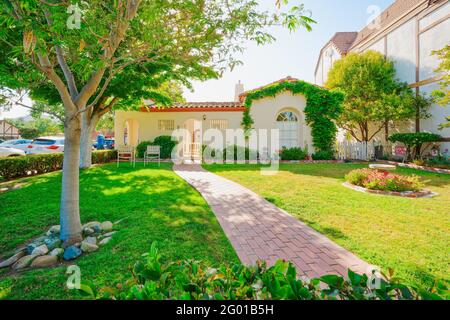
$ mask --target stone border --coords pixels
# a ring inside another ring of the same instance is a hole
[[[352,184],[348,182],[344,182],[342,185],[347,188],[357,191],[365,193],[373,194],[390,196],[394,196],[406,198],[432,198],[438,195],[437,193],[432,192],[428,190],[424,190],[417,192],[409,191],[401,192],[385,191],[377,190],[373,190],[358,186]]]
[[[446,174],[450,174],[450,169],[434,168],[432,167],[420,166],[413,164],[396,162],[392,161],[388,161],[387,163],[389,164],[396,165],[400,167],[408,168],[413,169],[420,170],[428,172]]]

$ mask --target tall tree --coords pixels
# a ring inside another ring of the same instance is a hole
[[[1,50],[0,86],[17,90],[39,86],[49,81],[55,86],[64,109],[65,150],[64,155],[60,214],[61,228],[61,239],[68,245],[81,240],[81,224],[79,212],[79,183],[80,141],[84,117],[101,103],[105,92],[120,73],[128,72],[127,68],[133,65],[142,66],[146,63],[173,64],[188,77],[199,70],[203,73],[216,75],[227,67],[232,67],[239,63],[233,56],[243,49],[243,40],[255,40],[259,45],[275,40],[266,30],[267,26],[282,24],[292,29],[302,26],[309,28],[312,21],[305,13],[303,6],[292,7],[289,11],[274,14],[259,10],[257,2],[253,0],[176,0],[172,1],[158,0],[152,1],[130,0],[93,0],[80,2],[81,10],[67,0],[4,0],[1,5],[0,20],[0,39],[3,44]]]
[[[398,81],[393,63],[385,58],[382,54],[374,51],[368,51],[364,53],[352,53],[335,63],[329,73],[326,87],[334,89],[338,89],[345,94],[345,99],[343,104],[344,110],[337,123],[348,132],[358,141],[370,141],[385,127],[387,122],[410,119],[416,116],[418,107],[422,116],[426,116],[426,110],[431,102],[425,97],[416,97],[406,84]]]
[[[450,89],[449,91],[450,85],[450,45],[448,45],[440,50],[433,52],[434,55],[437,55],[440,61],[438,68],[435,71],[440,74],[442,74],[442,78],[439,83],[440,89],[433,92],[433,95],[436,99],[438,104],[442,106],[448,106],[450,103]],[[446,118],[447,122],[441,125],[441,128],[450,128],[450,116]]]

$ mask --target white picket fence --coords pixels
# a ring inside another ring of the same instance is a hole
[[[392,145],[388,143],[383,143],[375,141],[369,142],[362,142],[344,141],[342,142],[338,142],[336,147],[337,153],[337,158],[340,160],[371,160],[375,159],[377,146],[383,146],[383,153],[386,154],[392,151]]]

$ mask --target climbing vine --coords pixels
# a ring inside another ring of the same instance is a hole
[[[247,93],[245,103],[245,108],[241,125],[245,131],[249,131],[252,127],[254,123],[250,112],[253,101],[268,97],[274,97],[281,92],[286,91],[291,91],[294,95],[301,94],[306,97],[307,103],[304,111],[307,124],[311,127],[311,132],[313,140],[314,146],[317,152],[333,152],[337,131],[337,127],[334,121],[339,117],[342,112],[342,103],[344,99],[344,95],[340,92],[328,90],[312,84],[302,81],[286,81],[275,84]]]

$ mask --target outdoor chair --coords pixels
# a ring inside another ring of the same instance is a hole
[[[160,146],[158,145],[149,145],[144,155],[144,166],[146,166],[146,164],[152,160],[158,160],[158,164],[160,167]]]
[[[133,167],[135,167],[136,160],[135,153],[135,148],[132,146],[123,145],[119,145],[117,149],[117,166],[118,168],[121,161],[126,161],[132,163]]]

